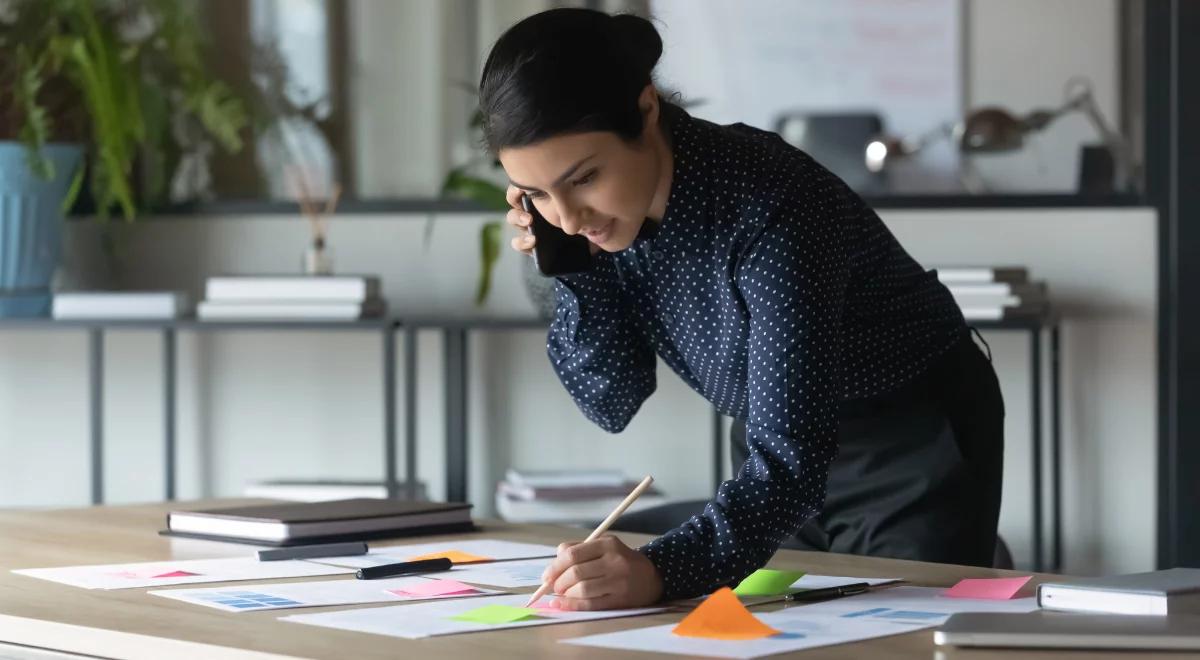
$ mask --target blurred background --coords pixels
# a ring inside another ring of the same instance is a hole
[[[553,6],[580,6],[652,17],[665,40],[657,81],[701,118],[770,129],[810,153],[867,198],[909,251],[928,268],[966,267],[1003,286],[1003,295],[962,289],[993,351],[1008,409],[1002,530],[1018,565],[1085,574],[1139,571],[1197,560],[1200,546],[1193,475],[1199,468],[1186,360],[1198,349],[1185,296],[1197,194],[1185,184],[1196,170],[1195,98],[1183,81],[1198,53],[1178,40],[1197,19],[1194,5],[1166,0],[678,0],[561,2],[534,0],[215,0],[164,4],[131,0],[89,3],[110,36],[111,95],[81,85],[78,104],[49,102],[71,65],[20,27],[48,10],[75,12],[77,3],[0,1],[0,145],[81,143],[86,174],[71,182],[69,159],[53,179],[72,204],[38,282],[0,281],[12,294],[63,303],[0,319],[0,506],[42,507],[270,493],[314,497],[360,492],[468,498],[480,516],[584,521],[593,511],[579,502],[532,504],[513,489],[530,471],[606,469],[619,476],[655,475],[663,501],[704,499],[730,474],[725,421],[665,367],[658,370],[659,389],[624,433],[610,436],[585,420],[555,379],[545,355],[545,284],[508,245],[495,195],[504,175],[478,148],[474,89],[490,44],[516,20]],[[213,277],[242,282],[266,275],[330,275],[366,283],[342,324],[300,314],[281,320],[261,311],[221,326]],[[168,307],[118,322],[96,291],[160,295],[134,300]],[[113,152],[128,155],[128,189],[115,186]],[[10,238],[0,264],[32,262]],[[33,99],[50,118],[39,138]],[[68,311],[69,293],[80,293],[84,311]],[[0,222],[13,222],[16,206],[4,206]],[[37,168],[12,155],[9,166]]]

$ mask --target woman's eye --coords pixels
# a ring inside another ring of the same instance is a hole
[[[573,185],[578,186],[586,185],[595,179],[596,173],[595,171],[591,171],[573,182]]]
[[[524,194],[530,198],[535,200],[545,198],[545,193],[541,192],[528,192]]]

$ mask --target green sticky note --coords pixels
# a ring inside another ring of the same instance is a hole
[[[774,596],[788,593],[792,584],[804,575],[804,571],[790,571],[767,569],[759,569],[747,577],[734,589],[734,593],[740,596]]]
[[[455,620],[494,625],[510,623],[534,617],[538,612],[532,608],[515,607],[504,605],[489,605],[467,611],[452,617]]]

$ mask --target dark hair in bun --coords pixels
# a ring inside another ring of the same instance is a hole
[[[652,73],[662,53],[663,42],[651,21],[629,14],[612,16],[602,12],[577,8],[558,8],[532,15],[511,27],[495,43],[485,63],[479,87],[479,101],[486,144],[492,154],[509,147],[527,146],[556,135],[596,131],[612,131],[628,141],[640,137],[644,121],[637,105],[638,95],[652,80]]]

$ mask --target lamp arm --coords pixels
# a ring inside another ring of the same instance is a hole
[[[1099,108],[1089,86],[1084,80],[1082,90],[1064,105],[1064,109],[1079,111],[1086,116],[1114,158],[1114,188],[1119,191],[1127,190],[1132,174],[1132,159],[1125,138],[1111,128]],[[1073,83],[1078,84],[1078,80],[1073,79],[1067,83],[1068,90]]]

